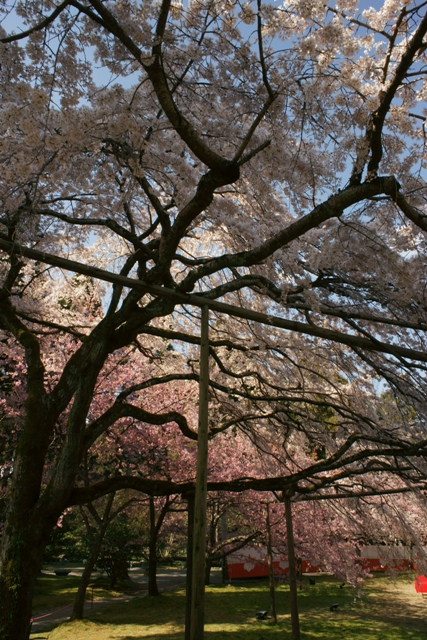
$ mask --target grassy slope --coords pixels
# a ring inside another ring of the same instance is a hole
[[[349,587],[339,590],[339,583],[333,578],[323,577],[316,580],[316,585],[299,592],[299,602],[302,636],[303,640],[427,640],[427,630],[424,615],[427,604],[416,594],[412,583],[401,581],[396,585],[384,576],[367,582],[363,599],[355,598],[355,591]],[[89,620],[65,624],[49,634],[50,640],[183,640],[185,595],[183,591],[175,591],[156,598],[136,599],[128,603],[118,604],[93,614]],[[206,640],[220,640],[226,637],[235,640],[291,640],[287,585],[279,586],[277,593],[279,623],[275,627],[268,621],[256,621],[255,614],[258,609],[269,609],[267,583],[257,581],[236,586],[208,587],[206,599]],[[337,611],[331,612],[328,607],[335,602],[340,603]],[[40,640],[47,637],[45,632],[31,636]]]

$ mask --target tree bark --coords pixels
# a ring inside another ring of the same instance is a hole
[[[84,570],[80,580],[72,612],[70,619],[72,620],[76,619],[83,620],[84,612],[84,603],[87,589],[89,585],[90,579],[98,557],[105,531],[103,529],[102,536],[100,531],[96,541],[91,550],[89,557],[86,562]]]
[[[212,566],[212,560],[208,558],[206,558],[205,567],[205,583],[204,581],[205,586],[208,586],[210,583],[210,577]]]
[[[151,596],[158,596],[159,594],[157,582],[157,533],[158,533],[156,525],[154,500],[150,495],[149,501],[150,523],[149,557],[148,562],[148,594]]]
[[[283,493],[283,499],[285,506],[285,512],[288,550],[289,570],[290,594],[290,604],[292,631],[292,640],[300,640],[300,633],[299,618],[297,596],[297,582],[296,565],[294,545],[293,529],[291,505],[291,500],[289,494]]]
[[[49,415],[43,384],[44,369],[40,359],[38,342],[30,332],[22,330],[29,355],[28,360],[26,415],[25,424],[17,445],[6,514],[4,532],[1,540],[0,575],[0,639],[5,640],[28,640],[31,624],[32,598],[36,579],[41,569],[44,550],[49,540],[51,531],[61,514],[63,507],[52,495],[52,501],[47,501],[40,497],[44,463],[54,422]]]
[[[0,613],[0,639],[5,640],[28,640],[30,632],[31,604],[35,582],[42,565],[43,554],[53,528],[66,507],[73,487],[81,455],[81,440],[85,425],[83,416],[87,415],[98,371],[102,363],[103,350],[98,348],[98,360],[90,371],[86,368],[76,391],[67,424],[68,435],[47,486],[42,490],[43,472],[52,432],[57,417],[51,409],[44,388],[44,371],[39,354],[38,342],[27,329],[20,329],[21,341],[25,342],[28,363],[26,413],[25,423],[17,445],[4,533],[1,540]]]
[[[224,584],[229,581],[228,569],[228,565],[227,558],[226,556],[221,559],[221,567],[222,583]],[[227,514],[225,510],[221,518],[221,541],[227,540]]]
[[[0,628],[0,636],[2,640],[28,640],[31,626],[32,600],[35,583],[42,566],[44,550],[48,542],[51,530],[55,524],[47,514],[39,514],[37,520],[26,513],[13,524],[9,522],[3,538],[2,555],[2,570],[0,578],[0,599],[1,605]]]
[[[266,507],[266,523],[267,545],[268,564],[269,576],[270,604],[270,613],[273,623],[277,624],[276,601],[274,574],[273,554],[272,550],[271,527],[269,509],[269,505],[267,502]]]
[[[190,640],[203,640],[204,634],[204,590],[206,547],[206,523],[207,487],[208,443],[208,398],[209,376],[209,347],[208,326],[209,311],[207,306],[202,306],[201,332],[200,367],[199,396],[198,451],[196,479],[194,517],[193,550],[193,568],[191,602],[191,618],[190,623],[191,629]]]
[[[109,517],[115,494],[113,493],[109,496],[101,523],[92,545],[90,554],[85,566],[79,585],[74,604],[73,611],[70,618],[71,620],[78,619],[83,619],[84,613],[84,605],[86,593],[94,567],[98,558],[102,543],[107,529],[110,522]]]

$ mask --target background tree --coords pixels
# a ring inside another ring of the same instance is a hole
[[[135,527],[125,526],[128,519],[123,512],[132,504],[139,501],[134,497],[128,498],[124,497],[118,504],[114,504],[115,494],[111,493],[105,498],[101,515],[93,503],[88,503],[86,507],[80,506],[81,517],[84,523],[89,544],[89,551],[76,595],[71,619],[83,619],[84,605],[87,589],[89,585],[92,573],[99,559],[101,568],[105,569],[110,579],[110,589],[114,588],[118,579],[124,579],[130,581],[127,571],[130,561],[138,551]],[[120,549],[114,548],[114,540],[105,541],[108,528],[121,513],[122,515],[122,526],[107,537],[116,539],[120,536]]]

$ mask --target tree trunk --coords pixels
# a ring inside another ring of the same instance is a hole
[[[26,414],[25,423],[17,444],[6,513],[4,530],[1,541],[0,574],[0,639],[5,640],[27,640],[29,636],[33,591],[36,578],[41,568],[44,549],[49,539],[50,532],[61,512],[54,515],[59,506],[53,502],[40,505],[40,494],[45,458],[54,424],[48,415],[48,410],[44,400],[46,396],[43,384],[44,369],[40,359],[38,342],[30,332],[22,328],[23,340],[26,344],[28,359]]]
[[[153,549],[151,543],[149,547],[148,580],[148,594],[151,596],[158,596],[159,592],[157,582],[157,569],[156,548]]]
[[[277,622],[276,604],[275,589],[274,574],[273,555],[272,548],[271,531],[271,527],[269,509],[269,505],[267,502],[266,509],[266,522],[267,544],[268,565],[269,575],[270,604],[270,613],[273,623],[276,624]]]
[[[0,573],[0,640],[29,640],[32,600],[35,582],[42,565],[43,554],[50,537],[52,530],[66,506],[74,484],[82,453],[82,441],[86,424],[85,420],[92,400],[94,387],[100,370],[107,354],[105,343],[101,339],[105,325],[93,333],[92,340],[85,343],[88,361],[91,354],[90,366],[81,367],[79,376],[67,422],[67,436],[46,487],[42,490],[46,459],[57,418],[72,398],[65,393],[51,405],[45,389],[44,368],[40,354],[40,346],[36,337],[15,317],[7,300],[3,299],[0,303],[0,314],[3,324],[13,331],[25,349],[27,368],[27,398],[25,402],[25,420],[16,449],[4,530],[1,542]]]
[[[129,574],[129,564],[127,560],[120,563],[117,572],[117,580],[127,581],[131,582],[131,578]]]
[[[87,588],[101,548],[102,542],[109,524],[109,516],[114,499],[115,493],[109,495],[104,512],[103,518],[101,522],[96,536],[93,542],[90,554],[85,566],[79,585],[74,604],[71,620],[78,619],[83,619],[84,611],[84,605]]]
[[[33,549],[29,549],[28,545],[20,544],[19,553],[27,559],[23,560],[12,552],[5,557],[5,567],[0,578],[0,598],[2,611],[0,627],[2,640],[28,640],[31,626],[32,596],[37,573],[42,563],[35,559]]]
[[[38,461],[40,469],[34,468],[38,465],[29,463],[27,469],[22,469],[29,455],[19,452],[12,479],[12,485],[4,532],[1,542],[0,575],[0,640],[28,640],[31,626],[32,600],[35,582],[42,566],[44,552],[54,527],[67,504],[75,474],[70,456],[64,455],[64,460],[59,462],[63,468],[57,476],[53,476],[44,492],[40,495],[42,464]],[[21,439],[26,440],[27,434]]]
[[[210,577],[212,565],[212,561],[208,558],[206,558],[205,571],[205,586],[209,585],[210,583]]]
[[[149,555],[148,564],[148,594],[151,596],[158,596],[159,594],[157,583],[157,529],[156,525],[154,500],[150,495],[149,500],[150,526]]]
[[[298,607],[297,596],[297,584],[296,565],[294,545],[293,529],[291,505],[291,500],[289,495],[284,494],[283,498],[285,506],[285,512],[288,550],[289,570],[290,594],[290,603],[292,630],[292,640],[300,640],[300,633]]]
[[[31,626],[32,600],[35,582],[42,566],[43,554],[48,541],[51,528],[48,518],[44,523],[42,517],[39,518],[41,526],[35,526],[34,519],[27,517],[25,525],[22,520],[14,526],[9,523],[3,537],[2,546],[2,570],[0,578],[0,639],[5,640],[28,640]]]
[[[301,556],[300,558],[298,555],[296,558],[296,572],[297,582],[301,591],[303,584],[302,561],[302,560]]]
[[[190,636],[190,640],[204,640],[204,598],[205,594],[204,583],[205,576],[207,508],[207,481],[208,459],[208,401],[209,379],[209,311],[207,306],[203,306],[201,317],[200,375],[199,384],[199,397],[198,446],[195,492],[193,547],[193,557],[192,578]]]
[[[228,568],[227,558],[225,555],[221,560],[221,567],[222,583],[224,584],[229,581]],[[221,518],[221,541],[227,540],[227,514],[228,513],[224,512]]]
[[[32,449],[31,438],[34,434],[36,427],[34,420],[42,419],[33,403],[28,403],[28,411],[33,410],[33,414],[26,421],[27,432],[23,433],[18,443],[4,530],[1,542],[0,575],[0,639],[5,640],[28,640],[31,626],[32,600],[35,582],[42,566],[43,554],[53,528],[63,510],[54,497],[48,501],[40,497],[40,490],[46,444],[40,443]],[[40,441],[46,438],[46,433],[40,428]],[[45,431],[49,433],[49,425],[47,419],[43,425]]]
[[[84,570],[80,580],[74,604],[73,611],[70,618],[71,620],[78,619],[83,619],[84,611],[84,605],[86,593],[94,567],[98,558],[99,553],[104,535],[97,537],[96,544],[92,547],[90,555],[86,562]]]

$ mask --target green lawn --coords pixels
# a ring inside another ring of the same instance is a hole
[[[427,640],[427,626],[425,620],[427,604],[414,590],[413,583],[402,578],[396,583],[383,576],[365,582],[363,598],[357,598],[354,590],[347,586],[343,589],[339,589],[339,582],[331,577],[322,576],[316,579],[316,585],[299,592],[299,603],[302,638],[308,640]],[[49,640],[183,640],[185,593],[181,590],[164,594],[157,598],[138,598],[128,603],[121,603],[94,613],[88,620],[65,624],[48,634]],[[230,586],[212,586],[207,589],[205,640],[219,640],[226,638],[233,640],[290,640],[290,620],[288,602],[288,588],[285,584],[278,587],[277,594],[279,621],[275,626],[269,621],[258,621],[255,616],[256,610],[269,608],[268,597],[268,586],[265,580]],[[338,610],[331,612],[329,606],[335,602],[340,604]],[[31,636],[40,640],[47,637],[46,632]]]
[[[33,601],[33,612],[36,616],[38,612],[51,611],[58,609],[74,602],[77,589],[81,578],[77,576],[56,576],[41,574],[37,579]],[[120,595],[124,591],[112,591],[105,588],[106,580],[102,581],[96,580],[93,592],[94,600],[114,597]],[[87,599],[92,598],[92,586],[87,590]]]

